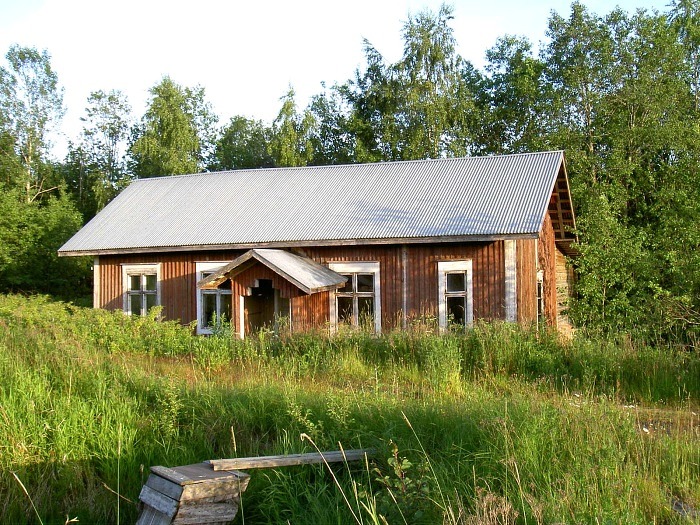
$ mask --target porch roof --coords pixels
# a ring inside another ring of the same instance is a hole
[[[198,282],[197,287],[201,289],[215,289],[226,280],[240,273],[258,261],[307,294],[337,289],[346,282],[346,278],[330,269],[310,259],[279,249],[251,249],[208,277]]]

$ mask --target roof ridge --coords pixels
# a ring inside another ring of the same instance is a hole
[[[141,181],[157,181],[166,179],[170,180],[180,178],[196,177],[210,175],[221,175],[233,173],[252,172],[294,171],[307,170],[318,170],[332,168],[343,169],[361,167],[365,168],[379,166],[420,163],[452,162],[464,160],[476,161],[496,158],[517,157],[544,155],[555,153],[564,153],[564,150],[546,150],[546,151],[497,154],[474,156],[444,157],[433,159],[412,159],[388,161],[382,161],[367,163],[353,163],[318,165],[296,166],[285,167],[285,166],[254,168],[245,168],[228,170],[206,171],[194,173],[137,178],[132,182]]]

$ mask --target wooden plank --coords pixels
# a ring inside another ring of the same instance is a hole
[[[219,503],[195,504],[181,506],[177,514],[172,521],[172,525],[188,525],[203,524],[223,522],[231,522],[235,517],[238,510],[238,505],[234,502]]]
[[[323,463],[324,461],[329,463],[360,460],[367,456],[372,456],[376,452],[372,449],[362,449],[358,450],[338,451],[316,453],[296,454],[277,456],[254,457],[213,460],[208,461],[213,467],[214,471],[242,469],[268,468]]]
[[[143,503],[164,514],[170,517],[174,516],[178,509],[179,502],[145,485],[143,485],[139,498]]]
[[[155,490],[175,500],[179,500],[183,492],[183,486],[152,473],[148,479],[146,485]]]
[[[229,500],[239,500],[240,494],[246,490],[249,481],[249,477],[241,478],[236,477],[232,479],[217,480],[206,483],[191,484],[185,487],[180,499],[182,503],[193,501],[200,502],[221,502]]]
[[[226,469],[226,472],[216,472],[208,462],[204,462],[195,464],[175,467],[170,469],[188,480],[185,485],[215,481],[234,480],[250,477],[247,473],[233,471],[233,469]]]
[[[148,505],[144,504],[137,521],[135,525],[170,525],[172,518],[154,509]]]
[[[152,472],[161,477],[180,485],[184,485],[193,481],[190,478],[172,469],[166,467],[158,466],[154,466],[150,467],[151,472]]]

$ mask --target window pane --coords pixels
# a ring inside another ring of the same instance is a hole
[[[221,283],[218,287],[219,290],[231,290],[231,280],[227,278],[226,280]]]
[[[466,297],[446,297],[447,307],[447,312],[448,322],[463,325],[466,323],[465,314],[466,311],[465,306]]]
[[[141,289],[141,275],[130,275],[129,278],[129,290],[132,291],[140,291]]]
[[[337,315],[339,323],[353,323],[353,301],[352,297],[337,297]]]
[[[151,310],[155,305],[156,307],[156,298],[157,300],[156,294],[145,294],[146,304],[146,310],[147,312]]]
[[[200,272],[200,280],[204,279],[208,277],[214,273],[214,272],[207,271],[205,272]]]
[[[447,273],[447,292],[464,292],[466,289],[466,281],[464,271],[459,273]]]
[[[357,292],[374,292],[374,274],[357,274]]]
[[[156,289],[156,282],[157,282],[155,274],[147,274],[149,275],[145,275],[145,286],[146,284],[145,290],[151,291],[155,291]]]
[[[353,290],[353,275],[351,274],[340,274],[348,280],[346,282],[342,287],[338,288],[338,292],[345,293],[351,293]]]
[[[220,310],[219,315],[221,320],[227,322],[231,322],[232,308],[232,296],[229,294],[220,294]]]
[[[136,294],[132,295],[129,295],[128,298],[129,303],[128,308],[131,315],[139,316],[141,315],[142,297],[140,294]]]
[[[278,310],[275,314],[279,317],[290,317],[290,298],[285,298],[280,296],[278,302]]]
[[[374,297],[358,297],[359,321],[360,325],[365,326],[374,327]]]
[[[216,312],[216,293],[208,293],[203,295],[202,300],[202,318],[201,322],[203,328],[211,326],[213,323]]]

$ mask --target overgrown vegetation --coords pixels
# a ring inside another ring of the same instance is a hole
[[[151,465],[176,466],[214,458],[301,452],[323,449],[375,447],[379,454],[368,464],[336,469],[340,490],[327,470],[317,465],[254,472],[244,499],[238,523],[533,523],[688,523],[677,509],[700,509],[700,359],[696,353],[674,348],[655,348],[629,340],[581,339],[561,343],[555,336],[501,324],[478,325],[465,334],[432,335],[427,326],[377,337],[356,331],[331,337],[322,333],[277,336],[265,332],[244,342],[224,335],[203,338],[174,323],[82,308],[40,297],[1,296],[0,301],[0,523],[38,523],[30,498],[43,523],[62,523],[77,516],[81,523],[133,523],[138,493]]]

